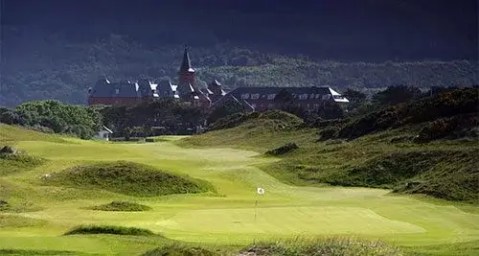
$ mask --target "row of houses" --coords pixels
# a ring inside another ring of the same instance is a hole
[[[93,87],[88,90],[88,105],[134,105],[139,103],[151,101],[162,98],[171,98],[183,101],[207,110],[213,109],[231,100],[239,102],[248,108],[252,111],[262,111],[281,108],[282,102],[274,99],[282,92],[289,92],[291,99],[288,103],[308,111],[317,111],[327,104],[345,104],[349,102],[346,98],[328,86],[296,87],[240,87],[228,92],[223,87],[221,83],[216,80],[209,83],[206,88],[201,88],[197,86],[195,77],[196,71],[192,68],[188,50],[189,49],[185,48],[181,65],[178,74],[178,84],[174,85],[168,80],[153,82],[145,79],[141,79],[135,82],[126,81],[112,82],[105,78],[99,80]]]

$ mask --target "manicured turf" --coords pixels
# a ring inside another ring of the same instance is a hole
[[[30,170],[0,176],[0,199],[7,202],[18,211],[0,212],[0,250],[57,251],[108,254],[136,255],[169,243],[173,240],[201,243],[206,246],[230,246],[241,248],[254,241],[291,238],[299,236],[311,238],[324,236],[351,235],[365,239],[380,239],[410,250],[448,255],[463,251],[473,255],[478,253],[475,243],[479,241],[479,207],[471,205],[467,206],[442,201],[410,196],[390,195],[388,190],[360,188],[322,187],[298,187],[285,184],[260,170],[257,166],[271,163],[277,160],[251,151],[223,148],[183,148],[170,141],[143,144],[133,143],[112,143],[85,141],[69,138],[41,141],[40,135],[30,133],[25,141],[19,135],[9,136],[9,142],[33,156],[45,158],[45,163]],[[162,170],[208,181],[215,187],[216,193],[138,197],[97,189],[81,189],[73,187],[51,186],[42,182],[42,176],[49,173],[58,172],[70,167],[99,161],[108,162],[118,160],[129,161],[149,165]],[[114,226],[142,228],[164,236],[147,236],[81,235],[61,236],[78,225]],[[135,212],[91,211],[90,206],[107,204],[113,201],[128,201],[150,206],[151,211]],[[262,197],[256,194],[256,187],[265,187],[266,193]],[[8,132],[21,133],[21,130],[8,127]],[[20,225],[22,218],[28,221],[28,225]],[[0,131],[5,133],[5,127],[0,125]],[[32,211],[20,209],[38,209]]]

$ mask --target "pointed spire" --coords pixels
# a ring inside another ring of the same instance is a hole
[[[188,48],[186,44],[185,46],[184,53],[182,63],[180,67],[180,72],[194,72],[194,70],[191,66],[191,63],[188,51]]]

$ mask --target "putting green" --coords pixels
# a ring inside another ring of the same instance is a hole
[[[40,220],[39,224],[28,226],[3,225],[0,229],[0,249],[22,249],[71,250],[80,252],[119,253],[127,255],[147,250],[163,242],[157,238],[137,238],[106,235],[86,236],[60,236],[74,226],[82,224],[115,225],[146,228],[172,239],[205,243],[234,245],[251,243],[255,239],[287,238],[300,235],[310,237],[336,235],[351,235],[374,239],[382,239],[404,246],[429,246],[479,240],[479,208],[471,205],[466,213],[461,207],[442,201],[434,201],[408,196],[390,195],[388,190],[359,188],[323,187],[297,187],[284,184],[266,174],[255,166],[276,160],[269,158],[262,158],[255,152],[224,148],[182,148],[175,145],[174,141],[141,144],[133,143],[110,143],[65,139],[67,141],[36,141],[18,141],[17,146],[30,154],[48,159],[48,163],[31,170],[0,177],[0,198],[17,205],[32,206],[36,211],[12,212],[7,215],[19,216]],[[93,161],[113,161],[117,160],[132,161],[151,165],[155,167],[209,181],[216,189],[218,193],[181,195],[141,198],[122,195],[100,190],[88,190],[64,187],[43,186],[39,179],[44,174],[60,171],[70,166]],[[138,212],[108,212],[88,210],[91,206],[108,203],[114,200],[122,200],[136,202],[152,207],[152,211]],[[266,194],[261,196],[256,195],[256,187],[266,188]]]

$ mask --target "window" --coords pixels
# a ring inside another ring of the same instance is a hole
[[[311,94],[309,98],[312,99],[316,98],[315,97],[315,94]]]
[[[267,97],[268,100],[274,100],[274,99],[276,95],[274,94],[268,94]]]
[[[259,99],[260,95],[258,94],[251,94],[251,99],[254,100]]]
[[[320,98],[320,94],[316,94],[316,99],[319,99]]]
[[[299,97],[300,100],[307,100],[308,96],[308,94],[300,94]]]
[[[245,93],[247,94],[241,94],[241,99],[249,99],[249,94]]]
[[[322,98],[322,100],[329,100],[331,97],[331,95],[323,95]]]
[[[115,93],[118,94],[119,94],[120,90],[119,89],[115,89]]]

